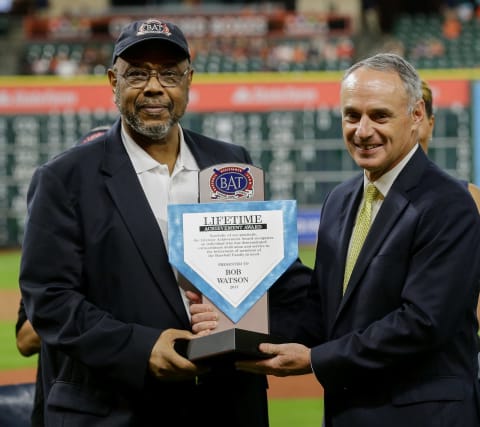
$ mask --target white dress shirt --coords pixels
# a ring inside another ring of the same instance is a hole
[[[180,150],[172,174],[169,173],[168,165],[160,163],[154,159],[134,141],[127,133],[122,125],[121,138],[142,187],[162,233],[165,245],[168,252],[168,228],[167,224],[168,214],[167,208],[169,204],[198,203],[198,176],[199,168],[195,159],[185,142],[182,130],[179,126]],[[177,278],[183,284],[179,287],[189,318],[188,302],[183,288],[189,285],[183,277],[172,267]]]

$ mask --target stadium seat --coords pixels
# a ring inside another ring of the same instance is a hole
[[[30,419],[30,415],[32,411],[34,398],[35,384],[33,383],[20,383],[22,384],[4,385],[0,386],[0,426],[5,427],[27,427],[31,425]]]

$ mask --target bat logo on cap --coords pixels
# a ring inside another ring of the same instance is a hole
[[[138,30],[136,35],[138,36],[148,34],[163,34],[167,36],[171,36],[172,34],[170,30],[166,24],[160,21],[156,20],[148,20],[141,25]]]

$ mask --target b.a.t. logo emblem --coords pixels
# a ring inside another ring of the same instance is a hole
[[[254,193],[254,181],[248,167],[244,168],[232,166],[222,168],[218,169],[214,168],[213,173],[210,179],[211,197],[213,199],[231,200],[246,199],[252,198]]]

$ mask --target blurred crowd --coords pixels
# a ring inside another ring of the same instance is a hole
[[[461,67],[475,67],[480,65],[480,49],[475,41],[480,38],[480,1],[475,1],[417,2],[422,8],[409,10],[408,5],[414,2],[403,2],[401,10],[397,1],[387,2],[391,11],[400,10],[393,18],[384,18],[385,1],[363,0],[363,25],[356,32],[349,30],[300,35],[284,35],[276,33],[265,37],[253,35],[191,38],[192,54],[195,69],[200,73],[267,71],[315,71],[344,69],[363,56],[382,51],[390,51],[404,56],[419,68],[438,67],[454,68]],[[69,38],[45,39],[31,38],[20,55],[19,74],[72,76],[93,74],[104,75],[110,62],[113,40],[99,39],[93,35],[80,40]],[[435,4],[429,10],[428,4]]]

